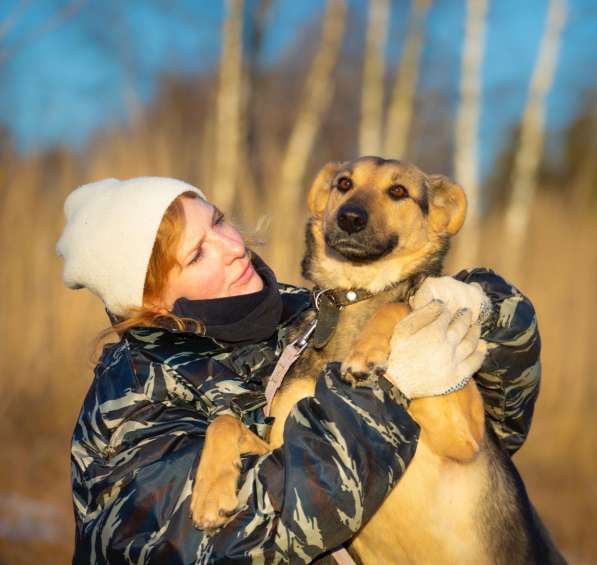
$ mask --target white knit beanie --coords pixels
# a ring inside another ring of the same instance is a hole
[[[127,180],[107,179],[80,186],[67,197],[64,207],[66,225],[56,247],[57,254],[64,258],[64,283],[71,288],[87,288],[98,296],[112,313],[125,317],[130,309],[142,307],[145,278],[155,239],[164,213],[175,198],[186,191],[191,191],[206,199],[200,190],[184,182],[172,178],[152,177],[140,177]]]

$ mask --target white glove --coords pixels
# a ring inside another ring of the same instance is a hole
[[[480,339],[480,325],[472,325],[472,315],[470,310],[460,310],[453,318],[445,304],[436,300],[412,312],[396,325],[391,342],[391,351],[385,376],[392,383],[409,399],[447,394],[465,386],[475,372],[480,368],[486,353],[486,343]]]
[[[435,299],[441,300],[446,306],[451,315],[454,316],[458,310],[465,308],[471,310],[473,322],[483,323],[491,313],[491,302],[479,285],[475,283],[464,283],[448,276],[441,277],[428,277],[410,300],[411,309],[417,310]]]

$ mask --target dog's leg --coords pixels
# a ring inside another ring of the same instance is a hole
[[[284,442],[284,426],[289,414],[292,409],[301,399],[315,395],[316,379],[311,376],[304,378],[296,378],[292,380],[291,386],[283,387],[275,394],[270,413],[275,419],[272,426],[268,440],[271,449],[275,449],[281,446]]]
[[[448,395],[422,398],[412,400],[409,405],[409,412],[421,428],[421,439],[438,455],[463,463],[472,461],[479,453],[485,430],[483,401],[475,383],[472,379],[465,387]]]
[[[379,376],[383,375],[387,367],[387,362],[390,352],[390,341],[396,324],[410,312],[408,305],[403,303],[389,303],[380,308],[368,321],[360,335],[354,342],[350,352],[342,364],[342,376],[346,381],[356,385],[363,380],[373,371]]]
[[[444,396],[429,397],[411,400],[408,411],[421,427],[421,437],[435,454],[463,463],[473,460],[478,453],[484,434],[484,412],[482,399],[475,384],[472,380],[463,389]],[[390,342],[395,325],[410,312],[408,305],[395,303],[386,305],[378,310],[368,322],[342,366],[342,374],[344,379],[356,385],[374,371],[381,376],[385,370],[390,351]]]
[[[251,431],[238,419],[229,415],[223,415],[216,418],[208,427],[204,446],[193,489],[191,503],[191,516],[196,527],[203,529],[214,529],[223,525],[238,505],[237,490],[237,483],[240,472],[240,456],[248,453],[265,454],[270,450],[269,446]]]

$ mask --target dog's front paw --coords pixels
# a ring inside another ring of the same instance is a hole
[[[191,517],[196,528],[204,530],[213,530],[225,525],[238,506],[237,485],[239,470],[237,466],[224,469],[218,469],[210,476],[206,476],[200,468],[197,474],[191,500]]]
[[[344,381],[356,386],[364,384],[370,380],[372,376],[380,377],[384,375],[387,367],[387,354],[385,349],[373,347],[366,350],[355,347],[342,364],[341,369],[341,376]]]

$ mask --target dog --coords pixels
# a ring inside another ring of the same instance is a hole
[[[328,343],[322,348],[309,347],[298,360],[271,404],[271,414],[276,418],[267,444],[230,416],[220,416],[210,425],[196,479],[191,508],[195,522],[206,529],[221,526],[237,505],[236,486],[240,456],[245,453],[265,453],[283,443],[284,422],[293,406],[301,399],[314,394],[316,377],[328,361],[342,361],[342,377],[356,385],[371,372],[383,373],[388,356],[394,324],[409,312],[405,304],[426,277],[440,275],[450,238],[460,230],[466,214],[466,198],[462,188],[443,175],[427,175],[412,164],[375,157],[364,157],[348,163],[328,163],[317,176],[308,195],[307,249],[302,265],[304,276],[323,289],[362,289],[368,296],[339,311],[334,334],[319,338]],[[377,513],[358,532],[350,543],[350,551],[361,563],[565,563],[529,502],[522,480],[484,419],[483,401],[472,379],[464,388],[449,395],[411,400],[408,410],[422,429],[414,458]]]

